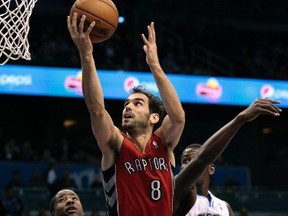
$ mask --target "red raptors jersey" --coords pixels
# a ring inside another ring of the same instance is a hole
[[[120,152],[119,157],[115,165],[114,172],[110,169],[104,172],[104,187],[109,215],[128,216],[152,216],[156,215],[171,216],[172,212],[173,186],[172,178],[173,178],[170,162],[166,151],[160,138],[155,135],[153,135],[146,147],[146,152],[142,153],[132,142],[132,141],[125,136]]]

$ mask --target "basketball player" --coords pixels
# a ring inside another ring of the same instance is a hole
[[[49,208],[51,216],[62,216],[67,215],[84,216],[84,213],[82,205],[79,196],[73,191],[69,189],[63,189],[59,191],[52,197],[52,198],[50,202]]]
[[[85,16],[82,16],[78,26],[77,25],[77,14],[74,14],[72,18],[68,17],[68,28],[72,39],[79,50],[82,67],[82,85],[85,101],[90,114],[93,133],[102,152],[101,168],[104,176],[104,188],[108,212],[109,215],[119,215],[132,216],[139,215],[143,216],[160,215],[172,215],[173,187],[171,165],[175,166],[175,160],[173,150],[177,144],[183,131],[185,122],[185,114],[176,92],[174,88],[163,71],[159,62],[157,51],[156,36],[153,21],[148,26],[148,38],[143,34],[141,35],[144,43],[143,48],[146,54],[146,61],[154,77],[162,99],[165,110],[167,114],[162,121],[162,115],[164,111],[162,104],[158,98],[151,94],[141,87],[136,87],[131,91],[131,95],[125,100],[122,115],[122,126],[123,130],[118,129],[105,108],[103,94],[99,78],[96,72],[96,68],[93,56],[93,47],[89,37],[91,30],[95,24],[93,21],[86,31],[83,31]],[[155,127],[162,122],[159,128]]]
[[[181,170],[177,176],[175,176],[174,213],[175,216],[192,216],[207,215],[228,216],[232,216],[234,215],[232,210],[228,203],[216,197],[209,191],[210,177],[215,171],[215,166],[213,163],[220,155],[224,150],[237,132],[245,123],[256,119],[259,115],[264,114],[279,117],[282,110],[274,105],[280,103],[277,101],[266,99],[256,99],[250,106],[241,112],[233,119],[210,137],[202,146],[198,144],[190,144],[183,152],[181,158]]]

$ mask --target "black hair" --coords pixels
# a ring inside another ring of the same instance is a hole
[[[59,192],[60,191],[56,192],[52,198],[51,199],[49,205],[49,210],[51,214],[55,211],[55,207],[57,195]],[[73,189],[74,188],[64,188],[59,191],[68,190],[72,191],[78,196]]]
[[[146,89],[142,86],[136,86],[130,89],[130,94],[141,93],[145,95],[149,98],[149,110],[150,114],[153,113],[157,113],[159,116],[159,121],[155,124],[154,129],[158,128],[161,124],[163,120],[165,113],[166,113],[162,102],[160,98],[159,97],[152,94]]]
[[[193,148],[199,148],[197,149],[201,148],[202,145],[197,143],[192,143],[194,144],[190,144],[184,149]]]
[[[194,144],[188,144],[190,145],[186,146],[181,155],[181,159],[183,155],[183,154],[186,149],[193,148],[200,149],[202,145],[197,143],[192,143]]]

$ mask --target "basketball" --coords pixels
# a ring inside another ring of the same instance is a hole
[[[78,14],[77,19],[80,20],[82,15],[86,15],[86,20],[84,24],[84,29],[85,31],[93,20],[96,23],[90,34],[90,38],[93,43],[100,43],[110,38],[114,33],[117,28],[118,24],[118,20],[119,16],[117,8],[114,3],[110,0],[76,0],[72,6],[70,12],[70,17],[72,17],[74,12]]]

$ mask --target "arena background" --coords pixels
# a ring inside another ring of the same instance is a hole
[[[154,1],[125,0],[115,1],[121,16],[125,17],[125,22],[119,26],[113,37],[104,43],[97,45],[95,56],[99,68],[106,69],[147,72],[140,34],[146,31],[147,24],[153,20],[156,24],[160,60],[166,72],[170,74],[177,74],[267,79],[278,80],[288,80],[287,56],[288,52],[287,34],[288,20],[288,5],[286,1],[244,0],[224,1],[226,0]],[[67,98],[12,95],[0,95],[1,105],[0,121],[1,163],[1,189],[9,182],[15,170],[19,172],[22,185],[16,185],[15,192],[19,194],[32,215],[36,215],[39,208],[48,209],[49,191],[44,187],[34,187],[28,184],[35,168],[39,168],[44,176],[51,161],[56,161],[58,177],[68,171],[74,180],[86,172],[91,178],[99,174],[99,163],[100,153],[91,132],[89,117],[83,98]],[[235,137],[220,159],[216,163],[217,168],[212,187],[216,194],[229,202],[238,216],[242,208],[247,208],[250,215],[287,215],[288,210],[285,204],[288,193],[287,188],[288,176],[286,172],[288,164],[287,158],[287,109],[284,107],[281,118],[262,117],[244,126]],[[36,4],[30,22],[31,29],[29,34],[30,48],[32,60],[9,61],[8,64],[71,68],[79,68],[80,64],[77,51],[70,38],[66,25],[66,17],[73,2],[72,0],[39,0]],[[183,103],[186,112],[187,122],[181,141],[175,150],[179,165],[180,153],[186,145],[195,142],[202,143],[214,132],[246,107],[240,106],[205,105]],[[103,214],[104,206],[104,199],[101,188],[91,189],[90,181],[78,183],[78,190],[85,203],[86,215]],[[114,100],[106,100],[106,104],[116,124],[120,124],[122,101]],[[13,157],[6,157],[5,148],[12,141],[20,152]],[[225,187],[225,180],[232,175],[236,184],[232,187]],[[62,149],[63,139],[68,143],[68,153]],[[24,158],[26,151],[28,156]]]

